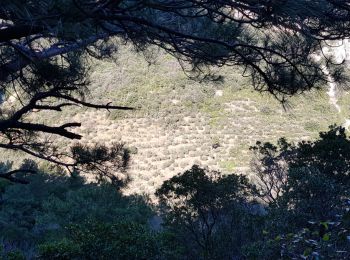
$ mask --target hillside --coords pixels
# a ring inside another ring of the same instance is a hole
[[[129,173],[132,180],[127,188],[125,193],[139,193],[152,194],[163,181],[195,164],[229,173],[234,172],[242,172],[249,173],[249,162],[251,155],[249,147],[259,141],[269,141],[274,142],[281,137],[286,137],[291,140],[310,140],[317,136],[318,132],[327,129],[330,124],[343,124],[348,114],[349,94],[343,91],[337,103],[343,108],[339,113],[327,93],[328,87],[321,91],[301,95],[289,99],[285,107],[270,95],[258,93],[251,88],[248,79],[241,76],[240,68],[228,67],[214,70],[216,74],[224,78],[216,82],[192,80],[184,73],[175,59],[165,54],[154,54],[151,63],[146,62],[143,56],[125,47],[120,50],[117,62],[100,62],[93,64],[89,96],[102,103],[112,102],[119,105],[126,105],[138,108],[132,112],[85,110],[78,108],[70,108],[61,113],[37,113],[39,119],[53,123],[66,120],[82,122],[82,128],[74,130],[84,135],[81,141],[88,144],[122,142],[133,151]],[[61,140],[61,147],[66,148],[70,143],[66,140]],[[11,153],[8,158],[14,158]]]

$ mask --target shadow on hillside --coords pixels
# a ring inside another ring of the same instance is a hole
[[[147,199],[139,196],[123,196],[118,188],[109,181],[102,179],[97,183],[87,183],[84,177],[78,174],[68,176],[57,168],[40,167],[32,162],[31,168],[37,168],[38,172],[34,174],[23,172],[18,177],[27,179],[29,184],[12,183],[6,180],[0,180],[0,255],[17,250],[22,251],[29,260],[35,256],[37,245],[53,239],[65,238],[66,232],[66,226],[83,223],[91,220],[103,223],[111,223],[122,220],[126,220],[145,225],[154,214],[148,204]],[[0,164],[0,171],[9,171],[14,163],[8,161]]]

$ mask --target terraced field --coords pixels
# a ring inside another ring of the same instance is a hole
[[[224,173],[243,172],[249,174],[249,163],[251,156],[249,147],[259,141],[269,141],[274,142],[281,137],[286,137],[291,140],[310,139],[315,138],[319,131],[326,130],[329,124],[342,124],[348,112],[349,96],[346,92],[342,93],[339,103],[344,109],[339,114],[334,105],[330,104],[326,85],[323,91],[308,93],[291,99],[285,108],[268,94],[260,94],[251,89],[248,79],[242,77],[238,68],[223,68],[215,70],[215,74],[223,76],[223,80],[217,82],[195,81],[187,77],[175,60],[165,54],[157,55],[157,60],[152,60],[152,64],[147,63],[141,55],[134,54],[126,48],[120,51],[117,63],[95,63],[91,77],[91,100],[97,102],[108,102],[112,100],[114,104],[133,106],[136,110],[129,112],[114,111],[110,112],[92,110],[70,109],[61,114],[39,114],[42,120],[54,122],[69,120],[82,122],[82,127],[76,130],[84,135],[82,141],[89,144],[100,143],[108,144],[118,141],[124,142],[133,152],[129,174],[132,180],[126,189],[125,193],[140,193],[151,194],[163,181],[195,164],[223,171]],[[71,145],[66,140],[61,140],[62,148]]]

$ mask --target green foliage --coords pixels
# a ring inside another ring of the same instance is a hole
[[[40,259],[146,259],[155,258],[159,252],[158,251],[155,235],[142,225],[131,222],[125,221],[109,224],[92,221],[81,224],[71,225],[67,228],[68,232],[68,238],[58,242],[44,244],[40,246]]]
[[[8,253],[7,254],[5,258],[7,260],[25,260],[25,256],[19,251],[12,251]]]
[[[302,141],[296,145],[289,143],[284,139],[280,139],[277,146],[267,143],[259,143],[251,149],[259,153],[257,155],[260,163],[256,169],[260,191],[257,195],[263,198],[270,195],[268,201],[276,206],[276,210],[288,211],[288,215],[283,222],[288,225],[288,216],[290,220],[296,226],[301,225],[310,219],[325,221],[335,214],[336,211],[340,209],[344,198],[349,197],[349,189],[350,141],[346,136],[345,129],[341,127],[331,126],[329,132],[320,132],[320,138],[313,142]],[[263,169],[260,173],[257,169]]]
[[[264,235],[266,239],[247,246],[247,255],[254,259],[262,258],[267,259],[274,259],[278,253],[284,258],[291,259],[301,258],[308,259],[348,259],[350,250],[348,238],[350,233],[349,224],[349,195],[350,185],[349,178],[350,142],[345,133],[345,129],[341,127],[331,126],[329,132],[321,132],[318,141],[301,142],[296,145],[289,143],[284,139],[280,140],[277,146],[267,143],[259,143],[251,149],[258,152],[261,170],[257,176],[261,183],[256,194],[262,198],[272,193],[279,194],[269,201],[269,211],[266,217]]]
[[[172,231],[182,247],[187,249],[186,253],[193,256],[208,259],[214,259],[229,258],[235,255],[239,254],[241,245],[252,237],[255,231],[252,225],[253,217],[248,211],[249,205],[248,198],[250,185],[245,177],[240,175],[229,175],[223,176],[218,172],[209,172],[195,165],[191,169],[164,182],[162,186],[156,192],[162,208],[165,221],[165,226]]]
[[[62,240],[57,242],[53,242],[39,245],[40,258],[43,259],[59,259],[66,260],[79,258],[78,257],[81,250],[77,244],[72,242],[72,241],[65,239]]]
[[[96,184],[84,184],[84,180],[78,176],[74,177],[67,177],[53,173],[47,174],[39,174],[30,177],[30,183],[27,185],[22,185],[14,184],[7,186],[2,194],[2,200],[0,206],[0,238],[5,244],[9,243],[22,250],[26,251],[34,250],[37,244],[66,237],[67,231],[64,227],[69,223],[73,225],[88,221],[86,220],[98,221],[102,223],[111,223],[117,220],[122,219],[142,225],[146,224],[152,213],[151,209],[147,205],[141,198],[135,197],[126,197],[122,196],[115,187],[108,183]]]
[[[113,143],[110,148],[104,145],[97,145],[90,147],[86,145],[80,144],[71,147],[71,152],[77,166],[80,171],[97,174],[96,179],[103,183],[106,179],[112,181],[115,187],[120,188],[128,181],[127,177],[122,178],[121,176],[117,176],[114,172],[125,172],[129,164],[130,157],[130,153],[128,149],[124,148],[124,144],[120,143]]]
[[[5,190],[8,185],[10,185],[10,182],[6,180],[2,179],[0,179],[0,197],[1,195]]]
[[[2,245],[0,245],[0,260],[24,260],[26,259],[24,255],[23,255],[21,251],[14,249],[16,250],[8,250],[6,253]]]
[[[331,126],[329,132],[320,132],[320,139],[314,142],[301,142],[299,145],[299,149],[294,161],[290,162],[292,167],[313,167],[318,169],[318,170],[340,182],[344,182],[344,184],[349,184],[349,168],[348,166],[350,162],[350,140],[347,138],[344,127]]]
[[[11,169],[13,163],[12,163],[8,161],[6,162],[0,162],[0,173],[6,172]],[[2,194],[5,190],[7,186],[11,184],[8,180],[0,178],[0,200],[2,195]]]
[[[31,259],[35,257],[42,259],[245,259],[348,259],[350,251],[349,164],[349,141],[342,127],[332,126],[329,131],[320,133],[320,138],[314,141],[293,144],[282,138],[276,145],[260,142],[253,148],[256,158],[254,172],[257,178],[253,184],[243,175],[223,175],[219,172],[206,170],[195,165],[190,169],[167,180],[156,192],[161,216],[153,226],[151,219],[155,214],[142,198],[122,196],[118,190],[109,183],[88,184],[78,175],[66,177],[56,173],[44,174],[40,173],[29,177],[30,183],[26,185],[11,184],[3,186],[0,208],[0,230],[2,245],[1,258],[6,259]],[[34,167],[32,162],[28,161],[24,164],[28,167]],[[260,204],[256,201],[267,198],[264,203]]]
[[[349,239],[350,229],[349,220],[350,218],[349,211],[345,211],[344,213],[335,217],[335,221],[317,222],[308,221],[308,223],[304,223],[305,227],[290,233],[276,236],[274,239],[268,238],[264,241],[249,245],[245,253],[248,259],[349,259],[350,255],[350,243]]]
[[[203,169],[195,165],[191,169],[164,182],[161,188],[158,189],[156,193],[162,205],[174,211],[170,213],[169,218],[174,214],[174,218],[171,219],[171,223],[178,219],[185,219],[199,216],[201,212],[205,212],[212,207],[218,210],[229,206],[234,201],[239,203],[245,201],[249,191],[248,189],[249,185],[248,181],[243,175],[233,175],[221,176],[219,172],[212,172],[208,173]]]
[[[349,176],[350,154],[350,142],[345,133],[345,129],[341,127],[331,127],[329,131],[320,133],[320,139],[314,142],[305,142],[299,143],[297,147],[292,147],[293,154],[288,161],[290,167],[287,184],[284,188],[284,195],[281,199],[286,207],[293,209],[295,217],[302,219],[310,219],[325,221],[335,214],[341,207],[343,203],[343,199],[349,197],[349,189],[350,181]],[[294,219],[295,223],[298,220]]]

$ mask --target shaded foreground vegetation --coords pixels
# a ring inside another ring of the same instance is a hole
[[[123,196],[116,187],[102,180],[96,184],[86,184],[80,175],[66,177],[57,169],[40,168],[38,174],[29,176],[30,183],[26,185],[14,184],[2,180],[0,190],[0,235],[2,259],[108,259],[348,259],[350,255],[350,206],[349,202],[350,180],[349,176],[350,154],[350,141],[346,136],[344,128],[334,126],[327,132],[322,132],[316,141],[293,144],[282,138],[277,144],[257,143],[252,149],[255,155],[251,163],[252,179],[236,174],[227,175],[196,166],[166,181],[157,191],[158,205],[152,205],[145,197]],[[36,167],[33,162],[27,161],[27,166]],[[4,163],[2,167],[11,166]]]

